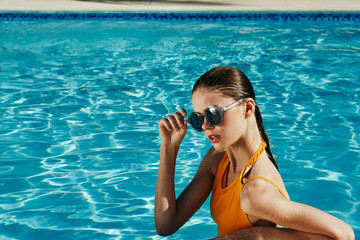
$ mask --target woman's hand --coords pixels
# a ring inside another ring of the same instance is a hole
[[[176,112],[160,120],[158,124],[159,126],[160,136],[163,144],[170,144],[174,146],[179,146],[181,143],[186,134],[187,130],[187,122],[189,122],[183,118],[187,115],[187,113],[184,109],[180,109],[179,112]]]

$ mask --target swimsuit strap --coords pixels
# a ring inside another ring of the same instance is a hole
[[[253,177],[249,179],[244,182],[244,185],[250,181],[257,179],[261,179],[266,181],[268,182],[277,188],[278,190],[284,197],[285,198],[287,199],[287,197],[282,191],[274,182],[267,178],[260,176],[255,176],[257,177]]]
[[[255,153],[249,160],[245,165],[240,175],[241,177],[241,182],[243,178],[248,172],[249,172],[252,167],[262,154],[264,151],[266,147],[266,145],[265,141],[262,141],[262,142],[258,149]]]

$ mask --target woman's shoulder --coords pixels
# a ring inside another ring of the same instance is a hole
[[[218,151],[211,147],[205,155],[201,163],[202,167],[203,167],[214,176],[216,175],[217,168],[219,163],[224,156],[225,152],[226,151]]]
[[[264,192],[266,188],[276,192],[274,193],[282,192],[289,200],[289,196],[282,178],[279,172],[267,156],[263,156],[256,162],[247,179],[244,179],[244,182],[254,179],[253,181],[248,182],[246,188],[244,186],[244,192],[259,193]]]

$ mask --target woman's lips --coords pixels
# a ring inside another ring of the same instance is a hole
[[[208,138],[211,143],[216,143],[220,141],[220,136],[218,135],[209,135]]]

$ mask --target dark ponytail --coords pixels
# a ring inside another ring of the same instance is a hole
[[[269,139],[264,127],[260,110],[256,102],[255,98],[255,94],[251,83],[245,74],[241,71],[235,68],[229,67],[218,67],[212,69],[201,76],[194,85],[192,92],[193,93],[199,88],[206,88],[210,90],[217,90],[221,92],[224,96],[232,98],[236,100],[251,98],[255,101],[256,105],[255,110],[255,116],[257,124],[261,137],[266,143],[266,151],[269,158],[273,163],[278,170],[278,167],[270,149],[270,144]]]
[[[269,158],[278,170],[278,166],[274,158],[270,149],[270,142],[267,134],[264,127],[260,110],[256,102],[255,111],[255,115],[258,128],[261,136],[263,140],[264,140],[266,144],[266,148],[265,149]]]

